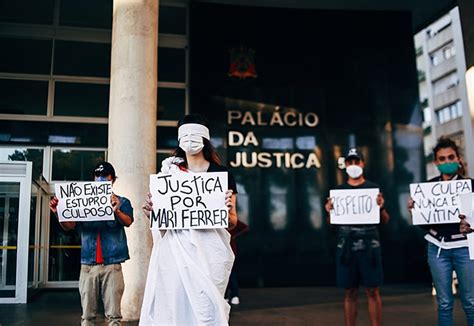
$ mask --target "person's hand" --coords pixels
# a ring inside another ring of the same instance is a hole
[[[460,225],[459,229],[461,233],[465,235],[469,233],[473,232],[473,230],[470,226],[470,225],[466,220],[466,216],[462,214],[460,214],[459,216],[460,220],[461,218]]]
[[[230,189],[226,191],[225,196],[225,204],[227,207],[230,212],[233,208],[233,203],[232,199],[233,191],[234,190]]]
[[[114,213],[115,213],[119,210],[120,206],[120,201],[118,197],[114,194],[112,194],[111,198],[111,202]]]
[[[151,193],[148,192],[146,197],[145,200],[145,204],[142,206],[142,210],[146,217],[149,218],[150,218],[151,213],[153,209],[153,204],[151,199],[152,197]]]
[[[377,204],[381,210],[384,206],[385,201],[382,193],[379,193],[377,196],[376,201]]]
[[[59,201],[59,199],[55,196],[54,196],[49,203],[49,207],[52,212],[56,214],[57,212],[57,208]]]
[[[329,197],[328,196],[325,204],[325,209],[328,214],[332,209],[333,211],[333,206],[332,199]]]
[[[410,214],[413,212],[411,211],[414,207],[414,201],[412,197],[409,197],[407,204],[407,208]]]

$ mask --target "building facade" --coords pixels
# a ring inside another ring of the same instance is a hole
[[[422,232],[412,225],[405,207],[410,183],[425,180],[422,119],[419,104],[411,9],[397,10],[377,7],[377,2],[366,8],[345,8],[342,2],[335,8],[305,4],[291,9],[286,3],[273,7],[235,1],[184,1],[122,0],[94,1],[50,0],[42,1],[0,2],[0,161],[4,164],[0,173],[0,236],[0,302],[24,302],[26,295],[19,296],[19,286],[27,281],[29,291],[54,287],[76,287],[79,274],[80,239],[77,233],[63,231],[47,208],[56,182],[89,180],[94,163],[104,159],[113,163],[119,176],[113,190],[130,198],[135,209],[135,222],[127,232],[131,260],[124,264],[126,288],[122,305],[125,319],[138,319],[151,245],[148,222],[139,209],[148,188],[148,177],[177,146],[177,120],[187,113],[201,113],[210,120],[213,144],[237,181],[239,217],[250,225],[250,233],[240,241],[241,282],[245,286],[317,286],[334,284],[336,238],[334,229],[325,222],[324,203],[330,189],[345,180],[344,172],[338,168],[338,160],[350,146],[359,146],[367,159],[366,176],[381,186],[393,221],[381,229],[387,282],[428,282],[429,274],[425,261]],[[33,162],[19,168],[14,161]],[[29,172],[31,184],[25,186],[24,179]],[[426,17],[439,14],[440,7]],[[29,195],[22,194],[26,186]]]
[[[464,52],[464,45],[459,10],[457,6],[438,20],[417,33],[414,38],[416,50],[420,99],[420,106],[423,111],[424,143],[426,162],[426,172],[429,179],[439,174],[432,162],[433,158],[432,150],[436,143],[438,138],[442,136],[447,136],[453,139],[460,147],[465,160],[467,170],[472,176],[472,166],[474,162],[474,150],[472,146],[472,118],[469,107],[465,74],[466,62]]]

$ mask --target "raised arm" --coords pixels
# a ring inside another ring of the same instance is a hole
[[[57,207],[59,203],[59,200],[55,195],[51,200],[49,204],[50,209],[58,219],[58,221],[61,227],[66,231],[68,231],[74,229],[76,226],[76,222],[59,222],[59,218],[57,212]]]

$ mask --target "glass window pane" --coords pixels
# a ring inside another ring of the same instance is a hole
[[[54,73],[57,75],[92,76],[101,77],[108,77],[110,74],[110,62],[111,48],[110,44],[77,42],[69,41],[56,41],[55,46],[55,52]]]
[[[0,252],[0,297],[15,297],[16,274],[17,256],[18,216],[19,218],[19,200],[20,184],[16,182],[0,182],[0,189],[0,243],[4,246]]]
[[[0,113],[5,114],[18,114],[41,115],[47,115],[48,81],[13,80],[0,79]]]
[[[184,7],[160,6],[159,11],[159,33],[178,34],[182,34],[182,35],[186,34],[186,8]]]
[[[161,164],[163,160],[171,156],[173,156],[172,155],[174,151],[172,150],[170,150],[169,153],[157,153],[157,160],[156,164],[157,168],[157,172],[160,172],[161,170]]]
[[[108,117],[109,93],[109,84],[91,84],[79,83],[55,82],[55,89],[54,115],[67,116]]]
[[[48,281],[76,281],[79,279],[80,265],[80,258],[81,246],[80,235],[76,230],[68,231],[64,231],[59,224],[55,215],[51,214],[49,250],[48,269]]]
[[[53,24],[54,4],[54,0],[24,0],[18,1],[6,0],[4,1],[0,1],[0,21],[5,22],[24,23],[47,24]]]
[[[80,150],[60,149],[56,149],[53,151],[52,172],[52,180],[84,181],[91,180],[93,170],[96,164],[105,159],[105,151],[88,151]]]
[[[177,137],[177,127],[161,127],[161,126],[157,128],[157,144],[158,148],[163,149],[169,149],[173,150],[177,148],[178,144]]]
[[[59,23],[60,25],[69,26],[91,27],[98,28],[105,28],[110,29],[112,26],[112,18],[113,0],[103,0],[99,1],[95,0],[83,0],[79,1],[75,0],[61,0]]]
[[[178,120],[182,118],[185,114],[185,89],[158,88],[158,95],[157,118],[159,120]]]
[[[43,167],[43,149],[35,149],[23,147],[0,147],[0,161],[30,161],[33,163],[32,170],[32,176],[34,180],[37,180],[42,173]]]
[[[50,70],[52,47],[52,40],[40,40],[18,39],[0,37],[0,72],[19,73],[49,74]]]
[[[66,144],[87,146],[92,147],[107,147],[108,132],[108,128],[107,124],[66,123],[48,122],[20,121],[10,121],[0,120],[0,144],[17,144],[52,145],[62,145]]]
[[[158,80],[165,82],[185,82],[186,63],[185,60],[185,49],[167,48],[163,48],[159,47],[158,52]]]

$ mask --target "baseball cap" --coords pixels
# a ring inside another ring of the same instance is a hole
[[[364,160],[363,156],[360,151],[356,148],[350,148],[345,157],[345,160],[354,159],[358,159],[363,161]]]
[[[109,163],[107,162],[101,162],[97,164],[94,170],[94,175],[97,176],[104,176],[111,175],[114,180],[117,176],[116,176],[114,167]]]

